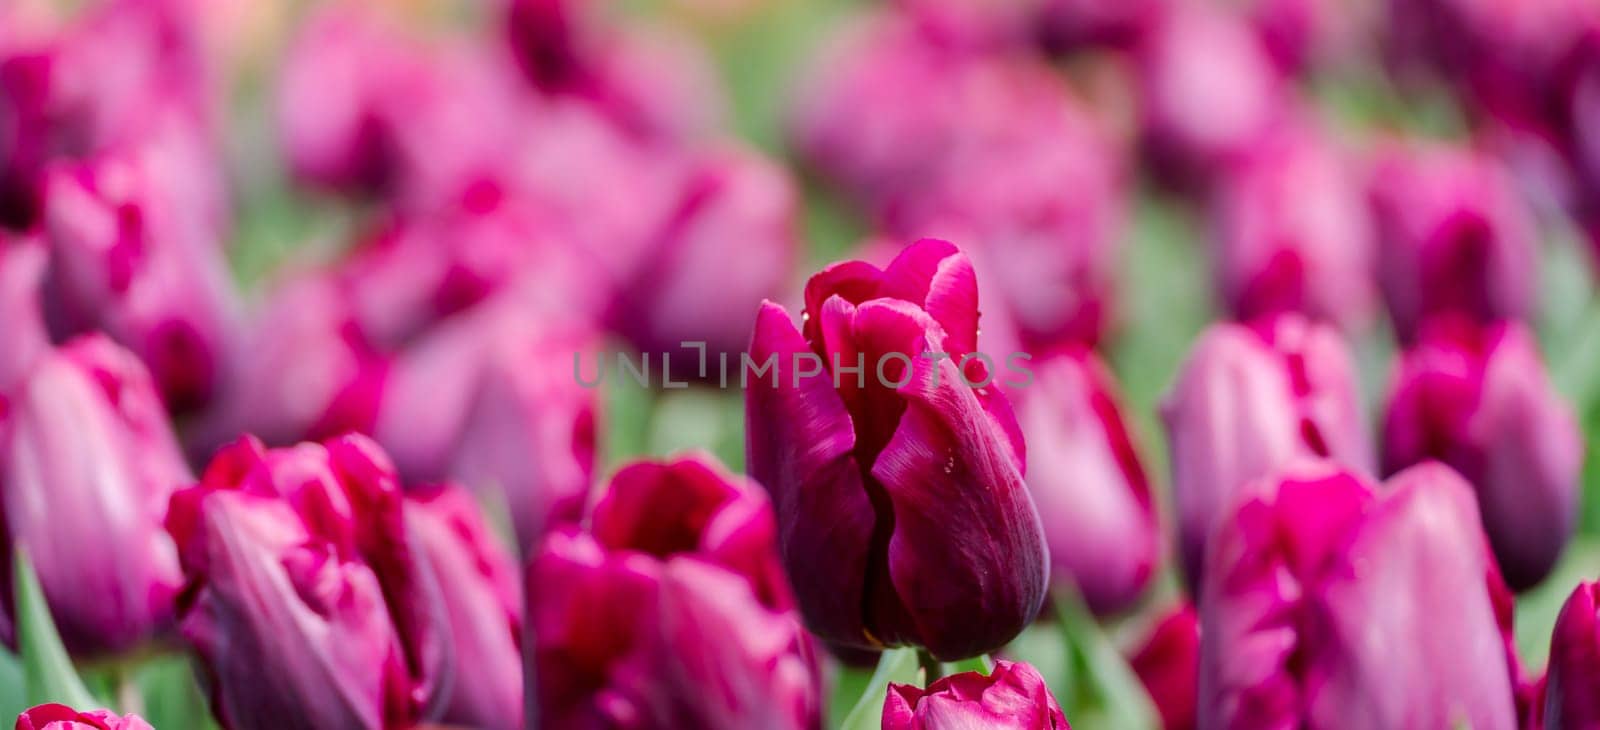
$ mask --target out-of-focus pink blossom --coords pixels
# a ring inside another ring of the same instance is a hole
[[[1164,730],[1193,730],[1196,725],[1199,653],[1199,624],[1195,608],[1186,602],[1161,617],[1128,661],[1160,713]]]

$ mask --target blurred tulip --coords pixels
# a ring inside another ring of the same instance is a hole
[[[0,320],[7,323],[7,334],[0,338],[0,396],[11,390],[14,384],[26,376],[35,361],[49,351],[50,342],[39,305],[39,290],[47,264],[47,250],[36,237],[11,235],[0,231]]]
[[[820,683],[811,644],[799,624],[776,560],[772,513],[757,488],[697,456],[666,463],[639,463],[623,468],[593,507],[591,535],[569,526],[549,533],[531,562],[528,579],[533,668],[541,725],[553,727],[710,728],[818,728],[821,722]]]
[[[1547,730],[1569,730],[1600,726],[1600,624],[1597,620],[1597,595],[1600,583],[1586,582],[1577,586],[1562,608],[1554,626],[1542,707],[1542,724],[1537,727]]]
[[[1161,408],[1170,447],[1174,498],[1178,509],[1180,553],[1189,587],[1198,595],[1208,537],[1231,504],[1262,484],[1258,480],[1297,458],[1330,457],[1363,471],[1370,471],[1373,463],[1357,391],[1355,370],[1347,347],[1335,329],[1290,315],[1249,327],[1227,323],[1212,325],[1192,348]]]
[[[1041,35],[1046,47],[1056,51],[1069,51],[1088,45],[1132,46],[1158,20],[1171,0],[1133,0],[1117,3],[1108,3],[1097,0],[1039,0],[1037,33]]]
[[[1529,210],[1498,163],[1476,152],[1438,145],[1394,144],[1382,152],[1373,168],[1369,192],[1378,238],[1380,282],[1395,329],[1404,342],[1416,337],[1426,318],[1443,313],[1459,313],[1482,323],[1531,316],[1537,284],[1537,232]]]
[[[1041,516],[1055,580],[1074,584],[1090,608],[1101,614],[1122,610],[1138,599],[1150,582],[1160,558],[1161,540],[1150,485],[1123,418],[1111,373],[1092,352],[1074,347],[1033,360],[1029,366],[1035,373],[1033,384],[1016,390],[1017,416],[1029,446],[1026,482]]]
[[[1196,727],[1199,651],[1199,631],[1198,618],[1192,605],[1185,603],[1166,614],[1143,640],[1143,644],[1128,661],[1150,696],[1160,715],[1164,730],[1192,730]]]
[[[182,613],[182,633],[200,656],[216,714],[230,730],[259,727],[381,727],[439,716],[450,699],[454,645],[439,578],[430,564],[430,553],[408,532],[397,478],[379,448],[365,437],[349,436],[319,444],[267,451],[254,437],[246,437],[217,453],[199,485],[175,494],[168,520],[191,584]]]
[[[10,561],[10,543],[27,548],[64,644],[76,655],[97,655],[128,651],[169,628],[182,577],[172,541],[161,527],[171,492],[192,480],[149,376],[137,359],[102,336],[89,334],[35,360],[28,375],[0,397],[0,496],[9,537],[0,557]],[[6,589],[0,634],[13,643],[10,591]]]
[[[1200,728],[1448,727],[1460,724],[1487,730],[1515,728],[1513,653],[1499,615],[1510,606],[1482,532],[1470,487],[1446,466],[1426,464],[1398,474],[1381,491],[1358,475],[1326,462],[1301,464],[1266,480],[1220,524],[1211,545],[1201,602]]]
[[[176,118],[135,142],[89,160],[55,167],[47,178],[48,201],[43,222],[54,252],[51,309],[58,329],[68,333],[101,328],[137,354],[150,369],[170,409],[187,412],[206,404],[218,389],[233,355],[231,338],[238,328],[236,295],[222,246],[226,232],[225,194],[216,158],[196,144],[194,127]]]
[[[1037,671],[1031,665],[1000,660],[988,676],[973,671],[940,678],[924,689],[904,684],[890,684],[883,712],[882,727],[886,730],[958,730],[977,727],[1013,730],[1070,730],[1069,725],[1060,707]]]
[[[1208,3],[1173,2],[1141,40],[1137,51],[1145,133],[1157,161],[1167,166],[1181,184],[1243,154],[1278,121],[1284,112],[1286,93],[1284,83],[1265,47],[1246,25],[1224,8]]]
[[[753,312],[764,298],[779,297],[790,278],[798,247],[798,201],[795,187],[783,169],[752,151],[731,147],[707,154],[692,163],[678,190],[676,211],[662,222],[647,253],[636,262],[630,280],[623,283],[608,315],[612,328],[627,335],[640,352],[670,354],[674,379],[701,377],[718,371],[715,364],[723,355],[737,357],[748,342]],[[683,347],[684,342],[704,342],[702,350]],[[708,363],[702,372],[698,358],[702,352]]]
[[[1215,281],[1228,310],[1241,321],[1287,312],[1296,312],[1353,330],[1371,320],[1376,298],[1376,254],[1372,227],[1359,178],[1337,143],[1324,131],[1303,123],[1282,130],[1258,144],[1234,166],[1219,176],[1219,187],[1212,204]]]
[[[1482,329],[1466,321],[1433,321],[1399,360],[1393,377],[1384,424],[1383,468],[1388,474],[1429,459],[1438,459],[1458,470],[1474,486],[1490,542],[1511,588],[1524,590],[1540,582],[1553,567],[1575,525],[1584,448],[1582,435],[1571,408],[1550,385],[1533,334],[1521,323],[1500,323]]]
[[[136,714],[119,716],[107,710],[96,710],[81,712],[62,704],[42,704],[26,710],[17,719],[14,730],[153,730],[152,726]]]
[[[52,55],[47,49],[6,49],[0,57],[0,118],[6,122],[0,125],[0,183],[0,227],[22,230],[32,229],[42,214],[42,173],[51,153],[50,95]]]
[[[764,374],[746,387],[749,473],[773,495],[782,553],[808,627],[829,642],[862,648],[915,644],[946,661],[974,656],[1004,645],[1034,618],[1044,599],[1049,566],[1040,519],[1021,477],[1025,445],[1008,402],[994,381],[1002,376],[993,365],[967,356],[977,347],[977,287],[969,260],[951,243],[929,239],[911,245],[883,270],[861,261],[833,264],[808,281],[802,335],[781,306],[768,302],[761,307],[750,349],[756,365],[771,361],[770,382]],[[863,367],[847,377],[844,368]]]
[[[523,679],[521,655],[522,608],[521,588],[515,564],[491,534],[470,494],[456,487],[435,487],[408,494],[405,507],[406,525],[425,561],[437,577],[448,617],[456,665],[462,668],[440,721],[469,727],[492,728],[516,728],[521,726]]]

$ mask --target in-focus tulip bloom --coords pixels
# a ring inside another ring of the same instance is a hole
[[[1372,167],[1369,196],[1378,238],[1380,282],[1393,324],[1402,341],[1414,339],[1427,317],[1446,313],[1459,313],[1482,323],[1531,315],[1537,284],[1537,233],[1531,213],[1499,163],[1480,153],[1445,145],[1390,144]]]
[[[571,526],[550,532],[529,565],[528,584],[531,636],[530,661],[540,727],[706,728],[716,730],[752,727],[809,729],[821,726],[820,683],[812,645],[801,627],[777,560],[773,516],[759,488],[698,456],[665,463],[637,463],[623,468],[593,507],[588,533]]]
[[[1393,477],[1382,489],[1330,462],[1303,462],[1272,478],[1239,502],[1214,533],[1201,601],[1200,728],[1443,728],[1465,726],[1485,730],[1516,728],[1514,652],[1509,640],[1509,593],[1501,582],[1482,530],[1470,486],[1449,468],[1438,464],[1421,465]]]
[[[34,359],[28,375],[0,397],[0,489],[8,539],[0,557],[10,561],[10,543],[26,547],[65,645],[74,653],[92,655],[129,650],[171,626],[174,600],[183,580],[174,546],[162,526],[170,494],[193,479],[181,455],[150,376],[135,357],[101,335],[87,335]],[[14,640],[9,598],[0,617],[0,633],[8,643]]]
[[[1199,643],[1199,623],[1194,607],[1186,602],[1168,613],[1157,622],[1136,652],[1129,659],[1130,666],[1138,676],[1160,715],[1164,730],[1193,730],[1196,725],[1196,708],[1198,689]]]
[[[521,584],[513,561],[486,526],[471,495],[459,487],[445,486],[413,490],[406,498],[405,511],[406,527],[423,559],[438,578],[443,603],[447,615],[458,674],[440,722],[470,727],[515,729],[520,726],[523,701],[523,677],[521,653],[522,609]]]
[[[1111,373],[1092,352],[1074,347],[1034,359],[1029,365],[1035,375],[1033,384],[1015,391],[1017,417],[1029,445],[1026,481],[1043,523],[1055,580],[1074,584],[1091,609],[1102,614],[1126,608],[1141,596],[1156,570],[1162,546],[1150,485],[1123,418]]]
[[[1586,582],[1577,586],[1562,608],[1555,625],[1552,637],[1542,707],[1542,729],[1547,730],[1567,730],[1600,726],[1600,594],[1600,582]]]
[[[440,557],[420,547],[408,532],[397,478],[378,447],[365,437],[347,436],[336,440],[269,451],[249,436],[218,452],[199,484],[174,495],[167,521],[191,583],[181,615],[181,633],[197,653],[214,713],[227,729],[295,727],[381,728],[439,717],[449,700],[453,644],[438,577],[429,561]]]
[[[772,368],[746,385],[747,463],[751,475],[769,490],[778,519],[780,549],[808,628],[833,644],[863,648],[915,645],[946,661],[973,656],[1001,647],[1033,619],[1044,600],[1049,567],[1041,523],[1022,478],[1024,442],[1006,396],[999,389],[1001,354],[986,362],[974,357],[978,331],[978,292],[972,268],[964,254],[949,242],[927,239],[908,247],[883,270],[861,261],[832,264],[807,282],[803,329],[798,329],[782,306],[767,302],[759,312],[750,350],[757,367],[770,360]]]
[[[1374,238],[1362,182],[1351,161],[1329,133],[1309,124],[1288,125],[1250,149],[1241,160],[1221,174],[1212,207],[1214,277],[1225,308],[1241,321],[1287,312],[1296,312],[1352,330],[1368,322],[1375,309],[1377,295]]]
[[[940,678],[924,689],[913,685],[891,684],[886,697],[881,727],[885,730],[961,730],[965,728],[992,728],[996,730],[1069,730],[1069,725],[1060,707],[1038,672],[1030,664],[999,660],[988,677],[973,671]]]
[[[1508,321],[1482,328],[1460,318],[1452,321],[1434,320],[1399,360],[1392,381],[1383,432],[1383,467],[1389,474],[1430,458],[1451,465],[1467,479],[1476,491],[1488,537],[1509,585],[1518,591],[1536,585],[1552,569],[1575,525],[1584,446],[1582,434],[1570,406],[1556,393],[1547,376],[1535,338],[1525,325]]]
[[[1283,316],[1251,326],[1218,323],[1204,332],[1187,357],[1161,409],[1171,453],[1174,498],[1177,506],[1180,555],[1191,590],[1199,588],[1205,550],[1210,531],[1232,503],[1271,472],[1297,458],[1330,457],[1367,472],[1372,469],[1372,456],[1358,398],[1355,371],[1347,346],[1333,327],[1310,323],[1300,316]]]
[[[79,711],[63,704],[44,704],[27,709],[17,719],[14,730],[153,730],[152,726],[138,715],[130,714],[119,716],[107,710]]]

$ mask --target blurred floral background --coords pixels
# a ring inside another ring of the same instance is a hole
[[[910,718],[935,674],[975,670],[1048,699],[1077,728],[1242,727],[1294,705],[1308,727],[1330,727],[1318,708],[1349,691],[1378,707],[1347,727],[1431,727],[1443,715],[1486,727],[1582,727],[1543,677],[1585,640],[1563,617],[1600,576],[1600,470],[1587,455],[1600,432],[1600,310],[1593,259],[1600,234],[1600,5],[1573,0],[0,0],[0,513],[9,535],[0,569],[0,718],[48,701],[141,715],[155,727],[535,727],[598,727],[887,727],[899,701]],[[801,497],[840,483],[806,461],[833,442],[812,392],[764,398],[717,382],[749,350],[838,352],[829,306],[860,314],[920,275],[915,307],[966,352],[1030,353],[1035,379],[1001,397],[975,389],[985,419],[967,490],[1026,483],[1019,502],[931,512],[925,544],[884,510],[897,481],[872,464],[907,436],[904,402],[841,389],[867,558],[807,552],[850,540]],[[1301,619],[1295,656],[1250,667],[1252,556],[1275,556],[1307,596],[1327,559],[1367,577],[1367,549],[1399,566]],[[933,604],[910,574],[961,579],[1048,566],[1048,586],[973,589],[1032,605],[1020,622]],[[1305,637],[1372,623],[1403,639],[1391,676]],[[1499,674],[1417,682],[1417,668],[1467,661],[1476,640]],[[1416,528],[1399,537],[1332,517],[1353,503]],[[1444,696],[1442,714],[1386,715],[1383,685],[1407,703]],[[865,614],[830,621],[834,565]],[[1600,667],[1573,659],[1561,686],[1600,689]],[[1265,493],[1278,527],[1261,527],[1235,506]],[[617,356],[659,368],[646,387],[610,368]],[[1322,540],[1331,523],[1360,534],[1334,548],[1267,546]],[[970,284],[978,302],[939,303],[940,292]],[[930,566],[885,556],[889,534]],[[1416,606],[1409,624],[1373,606]],[[1504,708],[1457,699],[1505,694]]]

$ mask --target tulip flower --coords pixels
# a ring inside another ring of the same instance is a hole
[[[130,714],[119,716],[107,710],[79,711],[63,704],[42,704],[26,710],[17,719],[14,730],[153,730],[152,726],[138,715]]]
[[[1328,134],[1305,124],[1280,131],[1251,149],[1239,163],[1220,175],[1218,192],[1213,200],[1214,276],[1226,309],[1241,321],[1288,312],[1296,312],[1352,330],[1367,322],[1376,304],[1376,255],[1373,232],[1361,185],[1354,169]]]
[[[0,102],[6,105],[9,121],[0,131],[0,179],[0,227],[21,230],[32,229],[42,213],[42,173],[51,153],[49,111],[52,57],[48,49],[25,50],[4,48],[0,54]]]
[[[458,487],[432,487],[408,494],[405,506],[406,526],[422,556],[438,579],[449,626],[457,667],[468,668],[455,682],[440,722],[471,727],[518,727],[522,709],[523,680],[521,655],[522,605],[521,586],[514,564],[485,524],[471,495]]]
[[[1524,324],[1508,322],[1480,328],[1464,320],[1435,321],[1425,328],[1417,342],[1400,357],[1393,377],[1383,431],[1383,467],[1391,473],[1425,460],[1439,460],[1457,469],[1474,486],[1491,545],[1511,587],[1520,590],[1536,585],[1552,569],[1574,527],[1584,449],[1582,435],[1570,406],[1556,393],[1546,374],[1535,338]]]
[[[1193,606],[1186,603],[1168,613],[1158,621],[1129,660],[1131,666],[1150,696],[1162,720],[1164,730],[1193,730],[1196,725],[1196,708],[1198,687],[1199,639],[1198,617]]]
[[[1509,640],[1509,600],[1481,530],[1471,488],[1445,465],[1421,465],[1393,477],[1381,491],[1362,477],[1328,462],[1301,462],[1241,499],[1214,532],[1201,602],[1199,728],[1471,727],[1490,730],[1515,728],[1514,655]]]
[[[1007,376],[975,356],[979,309],[974,274],[964,254],[949,242],[927,239],[908,247],[883,270],[861,261],[833,264],[807,282],[803,329],[798,330],[782,306],[768,302],[761,307],[749,351],[757,366],[770,362],[769,372],[746,385],[747,463],[751,475],[772,494],[783,558],[808,627],[828,642],[856,648],[916,645],[949,662],[1003,646],[1036,616],[1045,596],[1049,567],[1041,521],[1022,479],[1023,440],[1007,400],[994,380]]]
[[[1111,374],[1093,352],[1074,348],[1053,353],[1029,363],[1036,376],[1033,385],[1017,390],[1017,416],[1029,445],[1026,481],[1042,520],[1055,580],[1074,584],[1090,608],[1101,614],[1129,607],[1141,594],[1156,571],[1162,544],[1149,482],[1123,418]]]
[[[608,315],[613,329],[625,334],[642,353],[670,354],[673,379],[714,377],[720,357],[737,357],[747,343],[753,312],[763,298],[779,296],[789,279],[797,248],[797,191],[784,170],[753,152],[732,148],[710,152],[691,164],[678,189],[676,208],[654,232],[655,242],[634,265],[630,280],[623,283]],[[681,343],[702,342],[700,353]],[[708,364],[702,370],[698,357],[702,352]]]
[[[1590,728],[1600,724],[1600,628],[1597,624],[1597,593],[1600,583],[1586,582],[1577,586],[1562,608],[1554,626],[1542,706],[1542,724],[1538,726],[1547,730],[1565,730],[1573,728]]]
[[[174,600],[183,579],[174,546],[162,526],[170,494],[192,480],[148,373],[134,356],[100,335],[87,335],[35,358],[27,375],[0,397],[0,488],[8,542],[27,548],[65,646],[76,655],[96,655],[129,650],[170,628]],[[0,617],[0,635],[13,642],[8,590]]]
[[[1190,588],[1199,589],[1208,536],[1228,506],[1276,469],[1298,458],[1330,457],[1366,471],[1371,469],[1372,459],[1356,388],[1355,370],[1347,347],[1334,329],[1286,315],[1251,327],[1224,323],[1211,326],[1192,349],[1162,407],[1172,461],[1173,491],[1178,513],[1180,555]]]
[[[623,468],[593,507],[589,533],[571,525],[549,532],[529,565],[528,590],[532,644],[530,658],[541,726],[556,727],[817,728],[820,724],[820,682],[811,645],[800,625],[775,555],[775,528],[769,506],[757,487],[696,456],[667,463],[639,463]]]
[[[1105,3],[1098,0],[1040,0],[1036,32],[1049,50],[1064,52],[1088,45],[1132,46],[1160,18],[1164,7],[1172,0],[1132,0],[1122,3]]]
[[[36,237],[26,236],[17,237],[0,232],[0,320],[8,324],[7,336],[0,338],[0,395],[8,392],[16,382],[26,376],[36,359],[48,352],[50,343],[39,304],[38,292],[47,264],[47,250]]]
[[[1070,728],[1061,708],[1046,686],[1042,677],[1030,664],[999,660],[988,677],[975,671],[940,678],[924,689],[913,685],[891,684],[884,704],[882,726],[886,730],[958,730],[977,727],[1013,730],[1066,730]]]
[[[377,728],[439,716],[449,699],[453,645],[440,582],[429,561],[441,559],[409,534],[394,469],[371,440],[351,435],[336,440],[270,451],[248,436],[217,453],[199,485],[175,494],[168,520],[190,582],[181,616],[181,633],[198,654],[216,715],[228,729],[283,726]]]
[[[1537,283],[1537,233],[1532,216],[1503,169],[1486,155],[1445,145],[1395,144],[1382,151],[1373,167],[1369,195],[1378,237],[1380,283],[1395,329],[1403,341],[1414,340],[1428,317],[1448,313],[1463,315],[1481,323],[1531,315]]]

